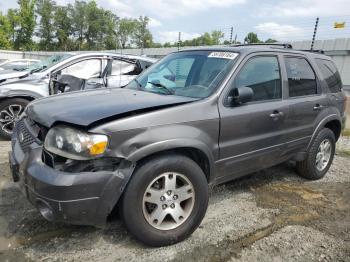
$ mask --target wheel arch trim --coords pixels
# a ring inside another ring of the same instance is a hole
[[[321,129],[325,127],[326,124],[330,122],[335,120],[340,122],[339,123],[341,124],[341,120],[339,116],[340,115],[335,114],[331,114],[321,120],[315,129],[309,142],[307,148],[307,152],[310,149],[311,145],[315,138],[317,134]]]

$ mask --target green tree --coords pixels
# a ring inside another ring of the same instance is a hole
[[[127,45],[130,44],[132,37],[136,27],[136,21],[137,20],[133,19],[124,18],[119,21],[117,33],[117,37],[120,43],[121,48],[125,49]]]
[[[10,34],[11,36],[11,25],[7,17],[2,14],[2,12],[0,12],[0,49],[10,49],[11,47]]]
[[[85,14],[86,18],[85,20],[86,26],[86,30],[84,35],[86,40],[87,45],[87,49],[91,50],[92,49],[97,49],[100,45],[102,33],[101,31],[102,31],[100,27],[102,18],[102,10],[99,9],[95,1],[91,1],[86,4]]]
[[[165,42],[163,45],[163,47],[172,47],[173,45],[169,42]]]
[[[55,36],[58,42],[57,41],[57,46],[59,50],[72,50],[74,47],[72,41],[69,37],[73,32],[72,21],[73,20],[71,16],[72,11],[72,7],[73,6],[70,5],[66,6],[57,6],[55,7],[54,18]]]
[[[116,33],[118,25],[119,19],[119,17],[108,10],[106,10],[102,11],[104,12],[103,19],[101,27],[103,28],[103,41],[104,49],[110,50],[115,49],[119,46],[117,37]]]
[[[9,27],[10,32],[11,42],[11,46],[13,49],[16,38],[16,32],[19,24],[19,20],[18,11],[17,9],[9,9],[7,13],[7,17],[9,22],[10,28]]]
[[[244,41],[249,44],[252,43],[259,43],[261,42],[258,38],[257,34],[253,32],[251,32],[245,37]]]
[[[78,47],[79,51],[82,48],[83,44],[84,36],[86,29],[86,5],[87,5],[85,1],[75,1],[72,11],[73,23],[72,23],[74,35],[77,37],[78,43]]]
[[[36,35],[40,38],[39,46],[41,50],[51,50],[53,46],[53,40],[55,35],[54,24],[54,14],[55,4],[56,3],[51,0],[37,0],[36,5],[36,12],[39,16],[40,18],[38,31]]]
[[[219,45],[221,43],[221,39],[224,38],[224,33],[222,31],[218,30],[215,30],[211,32],[211,36],[213,45]]]
[[[15,44],[14,42],[15,49],[19,49],[28,50],[32,49],[33,45],[32,37],[34,32],[35,26],[35,13],[34,15],[35,7],[35,0],[18,0],[19,8],[18,13],[17,11],[18,19],[18,30],[16,30],[16,35]]]
[[[134,29],[133,36],[133,43],[136,44],[137,47],[142,48],[146,48],[151,47],[153,42],[153,38],[151,33],[147,27],[149,22],[149,18],[146,16],[140,16],[138,20],[136,20],[136,25]]]
[[[276,43],[277,41],[277,40],[269,38],[264,42],[267,43]]]

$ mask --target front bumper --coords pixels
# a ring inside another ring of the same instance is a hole
[[[133,167],[132,163],[122,161],[117,170],[113,171],[105,171],[73,173],[58,171],[46,165],[42,160],[42,146],[32,143],[24,152],[18,139],[12,140],[12,152],[9,152],[9,161],[14,181],[19,183],[21,190],[29,201],[35,206],[47,220],[65,222],[72,224],[101,226],[105,225],[106,219],[114,207],[121,195],[125,186],[133,171]]]

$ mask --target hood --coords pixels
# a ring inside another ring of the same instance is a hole
[[[3,80],[14,78],[17,78],[22,77],[26,75],[28,75],[29,72],[27,71],[23,71],[7,70],[1,70],[0,73],[0,81]]]
[[[3,73],[5,74],[0,73],[0,85],[6,84],[23,82],[37,80],[41,78],[42,78],[42,74],[38,73],[31,74],[27,71],[15,71],[9,70],[8,73]]]
[[[51,127],[56,122],[63,122],[86,127],[98,121],[113,117],[117,118],[128,113],[132,113],[139,110],[146,110],[175,105],[195,101],[199,99],[193,98],[169,95],[164,95],[128,89],[116,88],[114,89],[104,89],[58,95],[37,100],[31,103],[27,108],[27,115],[33,120],[47,127]]]

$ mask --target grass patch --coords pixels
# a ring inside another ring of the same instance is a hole
[[[337,155],[345,157],[350,157],[350,150],[342,149],[339,150],[338,148],[336,151]]]
[[[350,137],[350,129],[344,129],[342,132],[342,136],[345,136]]]

